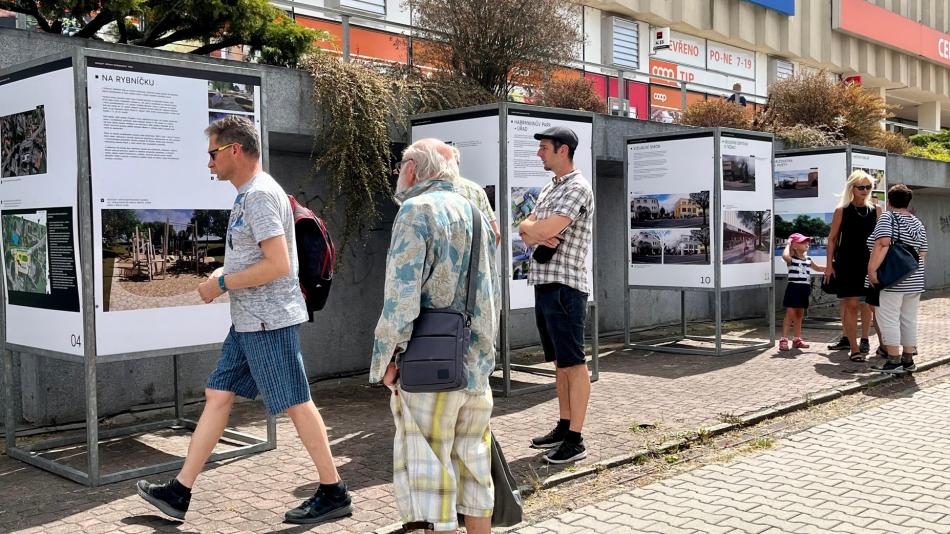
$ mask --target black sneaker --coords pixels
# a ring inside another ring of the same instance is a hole
[[[850,344],[849,340],[846,336],[842,336],[836,344],[831,344],[826,347],[830,350],[845,350],[850,349]]]
[[[567,433],[567,428],[563,429],[563,430],[558,427],[554,427],[556,428],[544,436],[532,438],[531,443],[531,448],[540,449],[549,449],[560,446],[564,439]]]
[[[295,524],[315,524],[352,515],[351,498],[344,483],[342,491],[337,493],[328,490],[322,485],[318,488],[313,496],[305,501],[300,506],[285,512],[285,522]]]
[[[912,356],[902,356],[901,364],[905,372],[912,372],[917,370],[916,364]]]
[[[153,484],[144,480],[137,481],[136,487],[138,495],[167,515],[176,519],[183,520],[190,504],[190,495],[182,495],[169,487],[173,481],[170,481],[163,484]]]
[[[586,449],[582,442],[578,443],[572,443],[568,441],[563,441],[558,448],[543,455],[544,460],[551,464],[561,464],[570,463],[587,457]]]
[[[869,339],[865,338],[862,338],[859,343],[859,349],[861,353],[865,354],[869,354],[870,352],[870,346]]]
[[[871,367],[871,370],[887,374],[902,374],[907,372],[901,362],[893,362],[887,361],[880,365]]]

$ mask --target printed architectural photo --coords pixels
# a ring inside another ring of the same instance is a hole
[[[803,169],[784,171],[775,171],[773,178],[775,198],[785,199],[818,197],[818,178],[819,172],[817,166],[809,169]]]
[[[537,187],[513,187],[511,190],[511,201],[510,199],[512,217],[511,224],[512,230],[517,234],[518,227],[522,221],[528,217],[533,211],[539,197],[541,188]]]
[[[0,117],[0,177],[6,178],[47,173],[47,143],[46,126],[44,106],[41,105],[32,110]]]
[[[517,239],[512,242],[512,280],[526,280],[528,276],[528,271],[530,262],[531,248],[520,239]]]
[[[826,256],[827,250],[827,243],[833,216],[832,212],[825,213],[775,214],[775,256],[781,256],[788,241],[788,237],[795,232],[811,238],[808,252],[808,256]]]
[[[695,229],[665,229],[640,231],[632,234],[630,245],[631,264],[655,263],[670,264],[710,264],[709,237],[708,228],[697,228]]]
[[[254,86],[224,81],[208,81],[208,108],[215,110],[250,112],[255,112],[254,90]]]
[[[885,171],[882,169],[873,169],[864,167],[852,166],[852,172],[860,170],[866,173],[871,176],[874,181],[874,187],[878,189],[884,189],[884,185]]]
[[[104,312],[195,305],[204,304],[196,292],[198,286],[215,269],[223,265],[230,210],[169,209],[135,210],[127,209],[102,210],[103,290]],[[227,302],[227,294],[214,301]]]
[[[49,263],[47,232],[47,219],[45,210],[39,210],[34,213],[2,214],[2,234],[4,253],[4,268],[8,291],[15,291],[31,293],[50,294]]]
[[[724,190],[735,191],[755,191],[755,161],[753,156],[747,156],[725,155],[722,158],[722,178]]]
[[[630,229],[645,228],[669,228],[704,227],[708,225],[709,191],[702,191],[695,193],[685,193],[642,195],[631,195],[629,206],[630,224]]]
[[[770,261],[770,245],[772,218],[771,210],[757,211],[724,210],[723,215],[723,264],[757,263]]]

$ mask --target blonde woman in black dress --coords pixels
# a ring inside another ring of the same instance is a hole
[[[870,348],[868,338],[873,318],[873,307],[865,302],[868,292],[864,285],[870,255],[866,243],[874,228],[883,209],[870,202],[873,178],[863,171],[858,170],[851,173],[842,194],[840,202],[834,213],[828,241],[827,254],[830,259],[824,277],[834,284],[839,302],[844,335],[837,344],[828,346],[833,350],[849,349],[851,361],[867,361]],[[858,338],[857,320],[859,311],[862,319],[862,336]]]

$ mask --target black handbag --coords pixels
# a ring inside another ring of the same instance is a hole
[[[896,226],[896,237],[893,237],[892,242],[881,264],[877,270],[878,283],[876,287],[881,290],[894,286],[904,280],[919,268],[919,256],[915,248],[901,241],[900,225],[895,223],[896,214],[891,214],[891,235],[894,236]]]
[[[493,527],[510,527],[522,522],[523,518],[523,505],[519,488],[501,449],[492,431],[491,436],[491,473],[494,486],[494,505],[491,522]]]
[[[557,247],[550,247],[543,245],[537,245],[531,257],[539,264],[544,264],[549,262],[557,251],[560,245]]]
[[[475,306],[476,284],[479,266],[481,231],[479,211],[469,202],[473,225],[473,234],[470,257],[465,312],[460,312],[451,308],[431,309],[422,309],[414,322],[411,336],[406,348],[399,358],[399,380],[401,389],[408,392],[444,392],[464,389],[468,383],[465,361],[471,337],[471,322]]]

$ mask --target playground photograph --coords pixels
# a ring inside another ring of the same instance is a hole
[[[225,210],[179,209],[103,209],[102,214],[102,248],[103,308],[104,312],[197,305],[204,305],[197,292],[198,285],[224,263],[225,240],[230,212]],[[227,295],[223,295],[214,302],[227,302]]]

